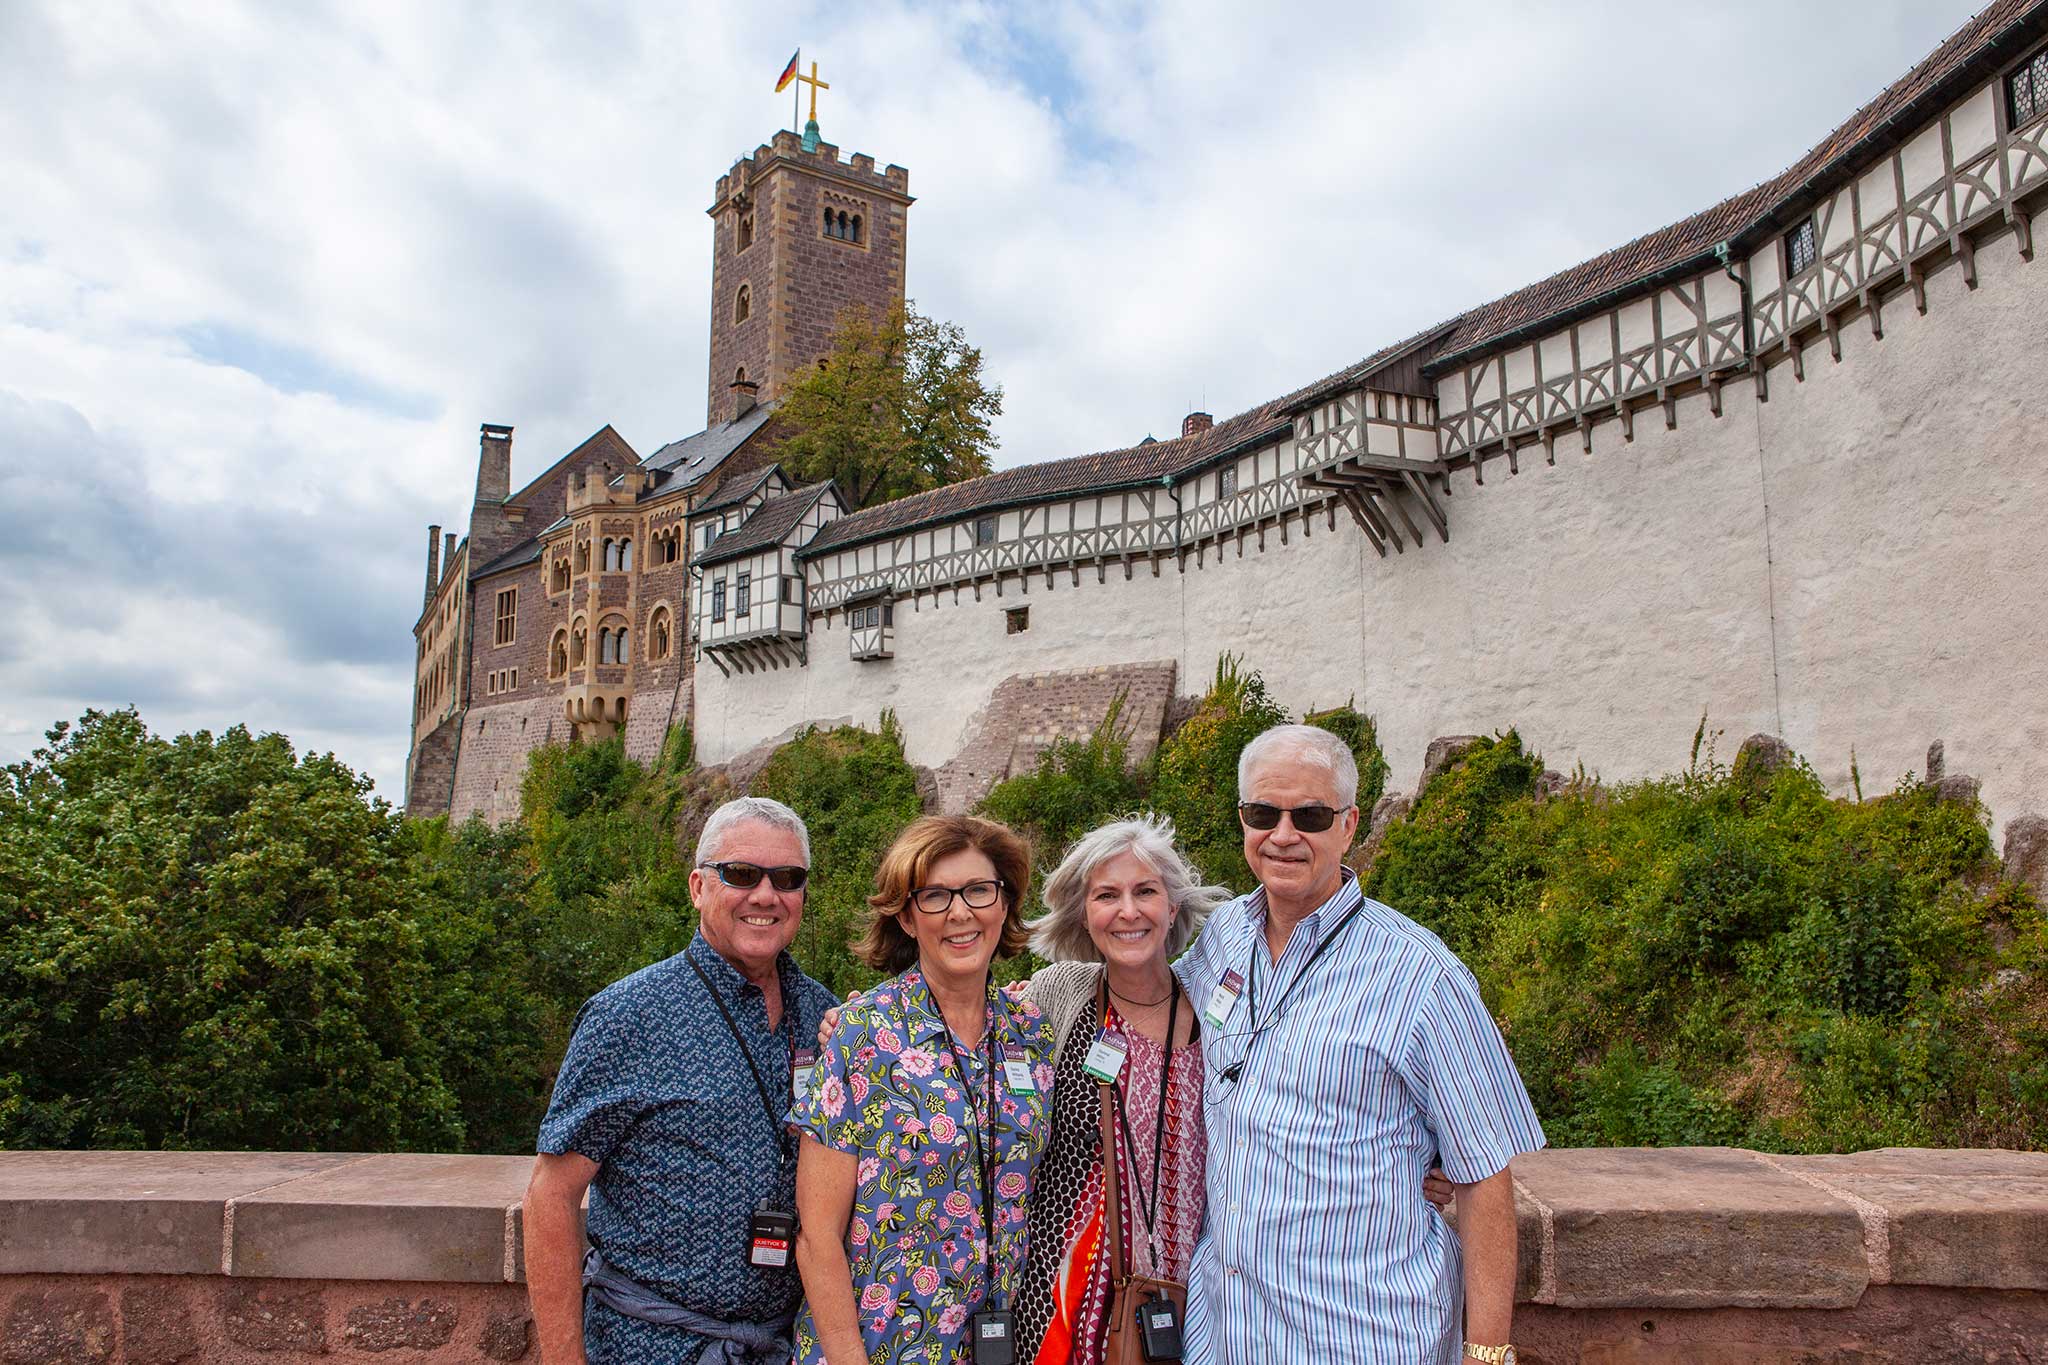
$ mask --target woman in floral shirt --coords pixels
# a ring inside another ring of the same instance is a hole
[[[972,1359],[970,1326],[1004,1328],[1027,1247],[1024,1197],[1049,1134],[1053,1033],[1037,1008],[992,985],[991,960],[1021,952],[1027,943],[1019,909],[1028,891],[1030,865],[1025,845],[1004,826],[968,817],[930,817],[912,824],[892,845],[878,870],[872,921],[857,950],[875,968],[901,974],[848,1002],[791,1117],[804,1137],[798,1167],[798,1261],[808,1300],[796,1323],[797,1359],[805,1365],[964,1365]]]

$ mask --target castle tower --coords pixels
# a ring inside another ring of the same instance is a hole
[[[871,156],[857,155],[842,163],[836,146],[818,141],[813,151],[795,132],[781,131],[718,180],[715,201],[707,212],[714,222],[714,261],[707,394],[707,427],[733,418],[737,380],[751,381],[761,402],[778,398],[791,374],[824,355],[841,311],[859,304],[879,317],[904,298],[908,171],[893,164],[878,173]]]

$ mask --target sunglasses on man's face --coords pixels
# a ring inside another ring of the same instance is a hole
[[[800,866],[763,867],[742,861],[699,863],[698,867],[714,871],[722,884],[736,889],[750,890],[758,886],[765,875],[773,889],[779,892],[794,892],[804,888],[808,878],[808,869]]]
[[[1346,807],[1338,808],[1317,804],[1286,808],[1263,802],[1244,801],[1239,803],[1238,810],[1242,823],[1249,829],[1264,831],[1276,829],[1283,815],[1289,816],[1298,832],[1312,834],[1327,831]]]

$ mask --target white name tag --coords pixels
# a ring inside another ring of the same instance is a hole
[[[1127,1043],[1118,1035],[1104,1031],[1098,1033],[1084,1059],[1084,1071],[1099,1082],[1109,1084],[1116,1081],[1127,1058]]]
[[[1203,1012],[1204,1021],[1212,1027],[1221,1028],[1229,1018],[1243,990],[1243,977],[1233,969],[1226,971],[1212,992]]]
[[[800,1050],[795,1054],[792,1076],[792,1095],[795,1102],[801,1104],[806,1100],[810,1091],[817,1054],[812,1050]]]
[[[1037,1089],[1031,1065],[1021,1048],[1007,1048],[1003,1066],[1006,1080],[1013,1093],[1026,1095],[1035,1094]]]

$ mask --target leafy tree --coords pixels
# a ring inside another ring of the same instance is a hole
[[[865,308],[851,308],[841,315],[826,359],[797,373],[784,397],[778,416],[790,432],[777,457],[800,481],[833,480],[858,508],[986,474],[996,442],[991,422],[1002,413],[1002,389],[983,381],[981,351],[967,342],[959,325],[930,320],[905,302],[877,321]]]
[[[1255,882],[1243,857],[1243,835],[1236,815],[1237,763],[1244,746],[1263,731],[1289,718],[1271,699],[1258,672],[1243,668],[1241,658],[1227,653],[1219,659],[1214,682],[1189,719],[1159,748],[1151,794],[1152,805],[1173,819],[1183,848],[1208,879],[1243,891]]]
[[[401,819],[385,802],[365,800],[370,783],[327,755],[297,756],[285,739],[237,728],[164,740],[150,735],[134,710],[86,713],[76,727],[59,724],[30,759],[8,766],[0,786],[0,1145],[364,1150],[459,1147],[464,1139],[457,1095],[442,1071],[435,1038],[449,1007],[438,988],[420,905],[406,871]]]

